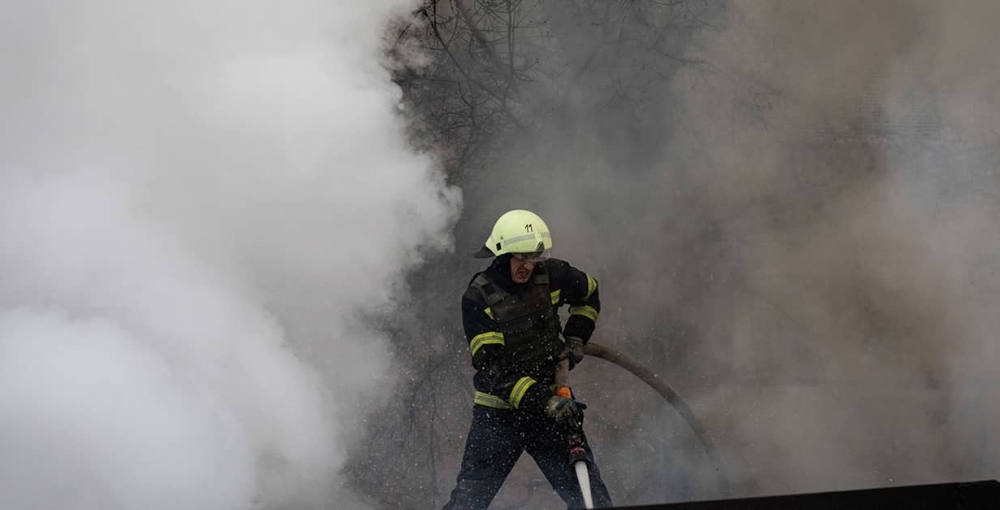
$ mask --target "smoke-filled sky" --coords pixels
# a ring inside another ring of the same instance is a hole
[[[403,288],[401,277],[427,254],[450,247],[450,228],[461,202],[457,190],[445,186],[431,158],[409,150],[396,106],[400,95],[380,61],[383,29],[390,16],[412,6],[410,1],[184,1],[159,4],[96,0],[84,2],[5,2],[0,12],[0,353],[0,507],[85,509],[166,508],[209,509],[359,507],[337,474],[366,418],[364,404],[393,386],[385,338],[357,318],[360,312],[391,309]]]

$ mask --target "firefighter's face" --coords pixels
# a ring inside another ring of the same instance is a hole
[[[510,257],[510,264],[511,276],[514,282],[520,284],[526,283],[531,277],[536,262],[533,260],[525,260],[515,256]]]

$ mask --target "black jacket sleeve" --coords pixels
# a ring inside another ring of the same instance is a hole
[[[553,288],[559,290],[559,304],[569,304],[569,316],[563,329],[563,336],[568,337],[577,337],[587,344],[594,331],[601,307],[597,280],[590,275],[561,260],[553,260],[547,263],[552,278]]]
[[[471,287],[463,294],[461,310],[464,331],[468,341],[473,367],[480,371],[488,368],[501,360],[504,346],[503,336],[494,320],[488,313],[486,304],[476,290]]]

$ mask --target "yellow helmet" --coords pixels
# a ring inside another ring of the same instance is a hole
[[[494,225],[492,231],[483,248],[478,251],[474,256],[478,258],[485,258],[507,254],[512,254],[521,258],[533,260],[542,260],[548,258],[552,245],[551,234],[545,222],[535,213],[525,210],[512,210],[501,215]]]

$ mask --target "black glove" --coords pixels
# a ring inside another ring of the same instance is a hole
[[[584,356],[583,347],[584,343],[583,340],[577,337],[569,336],[564,338],[564,347],[560,357],[562,359],[568,359],[570,363],[570,371],[583,360]]]
[[[547,402],[545,408],[546,415],[553,419],[558,423],[562,423],[574,418],[578,418],[587,405],[570,398],[554,395]]]

